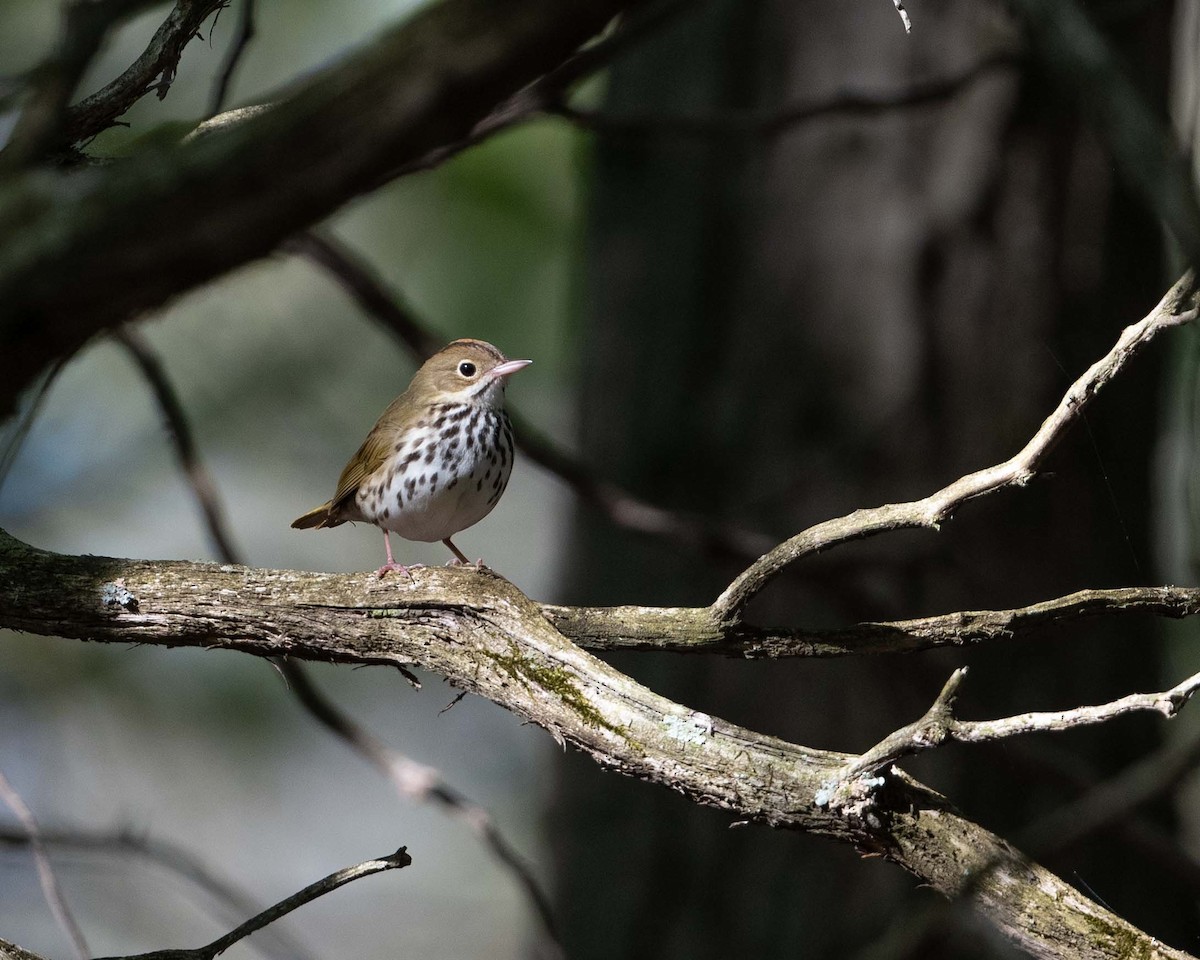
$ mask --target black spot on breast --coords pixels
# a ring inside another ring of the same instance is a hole
[[[415,493],[416,485],[416,479],[410,478],[406,481],[405,486],[409,499],[411,499]]]
[[[401,464],[401,467],[407,467],[419,460],[420,456],[419,452],[414,451],[414,452],[408,455]]]
[[[430,444],[424,458],[425,464],[431,464],[433,461],[437,451],[437,448],[435,444]]]
[[[484,480],[481,478],[477,484],[477,492],[481,492],[483,487]]]

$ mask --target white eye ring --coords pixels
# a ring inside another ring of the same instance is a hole
[[[458,373],[464,377],[469,378],[475,376],[477,369],[475,364],[469,361],[463,361],[458,366]]]

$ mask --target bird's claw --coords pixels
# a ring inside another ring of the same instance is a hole
[[[412,570],[424,567],[424,564],[419,564],[406,565],[392,561],[384,564],[376,572],[376,576],[381,579],[389,572],[396,571],[406,576],[411,580],[415,582],[415,578],[412,574]]]

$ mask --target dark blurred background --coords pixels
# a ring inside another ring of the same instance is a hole
[[[648,500],[785,538],[808,524],[864,506],[918,497],[1020,449],[1071,382],[1156,302],[1173,277],[1171,245],[1090,101],[1109,92],[1069,84],[1072,62],[1006,4],[913,2],[908,36],[890,2],[724,2],[678,15],[575,97],[578,119],[541,119],[357,203],[329,223],[443,337],[479,336],[537,362],[509,390],[510,402],[565,447]],[[458,824],[396,800],[384,783],[307,718],[266,665],[231,654],[98,647],[0,633],[0,765],[44,822],[127,828],[183,842],[268,901],[340,866],[408,843],[414,869],[353,885],[288,921],[318,956],[498,958],[537,954],[531,918],[512,882]],[[433,676],[417,694],[389,671],[323,668],[316,680],[352,713],[488,807],[554,891],[571,958],[1006,957],[1013,952],[964,911],[919,928],[935,897],[897,869],[821,839],[748,827],[661,790],[612,776],[474,697],[439,716],[454,692]],[[1025,604],[1087,587],[1198,581],[1191,553],[1196,334],[1185,329],[1144,353],[1099,399],[1033,485],[965,506],[939,533],[893,533],[809,561],[775,584],[751,611],[757,622],[815,626]],[[247,563],[266,566],[361,571],[381,562],[378,532],[360,527],[316,534],[288,530],[290,519],[322,499],[378,411],[406,384],[415,364],[313,266],[279,255],[188,296],[143,327],[179,388]],[[1124,620],[1115,628],[1093,620],[991,648],[905,657],[764,663],[646,654],[613,658],[621,669],[689,707],[815,747],[859,751],[925,710],[954,666],[971,665],[959,712],[977,718],[1095,703],[1172,685],[1196,669],[1191,625]],[[162,558],[215,556],[142,381],[119,348],[97,341],[56,380],[0,492],[0,526],[46,549]],[[613,527],[554,478],[524,463],[496,512],[459,541],[536,598],[571,603],[705,604],[751,558],[711,555]],[[1187,710],[1177,721],[1132,716],[1094,730],[941,750],[905,765],[985,825],[1009,837],[1172,738],[1197,735]],[[1169,944],[1200,951],[1195,777],[1166,798],[1047,861],[1063,878]],[[193,944],[229,925],[182,879],[115,857],[58,856],[63,882],[97,954]],[[1156,118],[1174,121],[1190,155],[1196,109],[1196,1],[1111,0],[1082,9]],[[259,0],[259,31],[235,80],[233,103],[251,103],[402,15],[407,3]],[[170,96],[141,104],[93,149],[118,156],[167,123],[200,118],[235,21],[230,10],[187,51]],[[25,852],[0,849],[0,935],[50,956],[66,955]],[[10,0],[0,12],[0,73],[32,66],[53,41],[57,13],[42,1]],[[83,85],[91,91],[134,59],[164,10],[129,25]],[[441,548],[408,545],[404,559],[441,563]]]

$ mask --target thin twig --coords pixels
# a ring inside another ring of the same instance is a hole
[[[0,489],[2,489],[33,424],[46,400],[53,385],[68,362],[68,357],[58,357],[42,373],[35,384],[30,387],[17,414],[9,422],[7,428],[2,432],[6,435],[0,445]]]
[[[46,847],[84,852],[143,858],[153,864],[173,872],[201,889],[231,910],[243,915],[258,913],[262,908],[249,894],[227,879],[219,877],[194,854],[178,845],[125,830],[101,831],[73,828],[43,828],[40,832],[40,840]],[[306,947],[289,936],[282,926],[271,931],[275,944],[268,940],[254,942],[254,946],[265,954],[288,960],[304,960],[311,955]],[[26,831],[0,827],[0,845],[27,847],[34,841]]]
[[[1200,687],[1200,672],[1164,692],[1129,695],[1102,705],[1084,706],[1057,712],[1034,712],[988,721],[970,721],[958,719],[953,712],[954,699],[968,671],[965,666],[954,671],[931,706],[920,719],[895,731],[845,766],[837,778],[829,802],[835,804],[840,789],[891,764],[902,757],[934,748],[949,740],[967,743],[980,743],[1035,732],[1059,731],[1099,724],[1128,713],[1152,711],[1169,718],[1176,715]]]
[[[157,0],[69,0],[64,4],[62,34],[55,53],[29,73],[31,91],[21,110],[7,145],[0,153],[0,166],[12,168],[38,161],[46,155],[63,149],[68,145],[63,138],[68,103],[83,74],[94,58],[109,31],[121,21],[150,5]]]
[[[738,621],[746,605],[774,578],[796,560],[846,542],[897,529],[915,528],[936,529],[955,509],[970,500],[1010,486],[1023,486],[1037,474],[1042,464],[1096,394],[1122,369],[1124,365],[1163,330],[1191,322],[1197,315],[1197,288],[1194,274],[1189,270],[1143,320],[1124,329],[1115,346],[1076,380],[1024,448],[1007,461],[960,478],[922,500],[858,510],[846,516],[820,523],[794,536],[761,557],[736,578],[711,606],[714,616],[723,621]]]
[[[833,116],[873,116],[888,115],[899,109],[920,107],[945,102],[994,72],[1013,68],[1020,62],[1013,53],[998,53],[983,59],[957,76],[917,83],[897,91],[848,91],[817,101],[794,103],[777,110],[763,111],[739,110],[707,113],[700,116],[620,113],[616,115],[600,110],[576,108],[560,99],[545,106],[545,112],[561,117],[585,129],[608,135],[701,138],[755,137],[767,139],[781,136],[808,122]]]
[[[456,155],[502,131],[542,113],[561,101],[568,90],[581,80],[608,66],[627,50],[651,34],[684,10],[695,5],[683,0],[664,0],[623,20],[621,24],[601,39],[584,47],[556,68],[519,90],[476,124],[466,136],[456,141],[436,148],[388,173],[380,182],[386,182],[399,176],[434,168]]]
[[[127,350],[145,378],[159,406],[182,472],[202,512],[206,527],[219,558],[226,563],[240,562],[224,517],[212,478],[198,454],[190,425],[176,391],[167,376],[161,360],[145,338],[132,326],[126,325],[113,330],[113,338]]]
[[[1200,764],[1200,729],[1161,746],[1152,754],[1132,764],[1115,776],[1096,785],[1076,800],[1041,818],[1023,832],[1018,843],[1039,858],[1076,846],[1089,837],[1113,825],[1128,822],[1133,811],[1167,794]]]
[[[518,411],[510,411],[519,450],[528,458],[566,483],[582,500],[598,508],[610,521],[626,529],[666,539],[710,555],[739,559],[761,555],[774,541],[767,535],[696,515],[669,510],[645,501],[613,482],[597,477],[591,469],[538,432]],[[403,344],[417,359],[424,360],[443,345],[417,318],[398,295],[392,293],[369,267],[334,238],[309,231],[295,236],[283,246],[286,251],[303,256],[324,269],[357,304]]]
[[[0,797],[21,823],[28,837],[44,898],[52,913],[71,941],[77,956],[82,960],[91,956],[86,940],[67,903],[43,844],[37,820],[18,792],[14,789],[4,774],[0,770]]]
[[[353,881],[378,873],[408,866],[413,862],[405,847],[401,847],[394,853],[382,858],[369,860],[335,872],[308,886],[265,910],[211,943],[199,948],[163,950],[121,957],[104,958],[104,960],[202,960],[212,960],[235,943],[300,907]]]
[[[892,0],[893,4],[903,23],[906,34],[911,33],[912,25],[910,18],[904,5],[902,0]]]
[[[296,697],[314,717],[371,763],[389,780],[399,795],[420,802],[437,804],[450,815],[466,824],[517,880],[537,915],[555,956],[561,957],[565,954],[550,900],[529,866],[498,829],[489,812],[449,785],[437,769],[414,761],[389,747],[331,704],[317,689],[306,672],[293,660],[284,660],[280,666]]]
[[[99,91],[83,99],[67,111],[65,142],[75,144],[87,140],[109,127],[136,102],[153,90],[161,101],[165,96],[173,82],[184,47],[196,36],[202,23],[210,16],[228,4],[229,0],[176,0],[171,11],[155,33],[144,51],[129,68]]]
[[[255,9],[255,0],[242,0],[236,32],[215,84],[208,117],[212,118],[222,111],[233,75],[239,65],[243,55],[249,44],[256,34]]]

